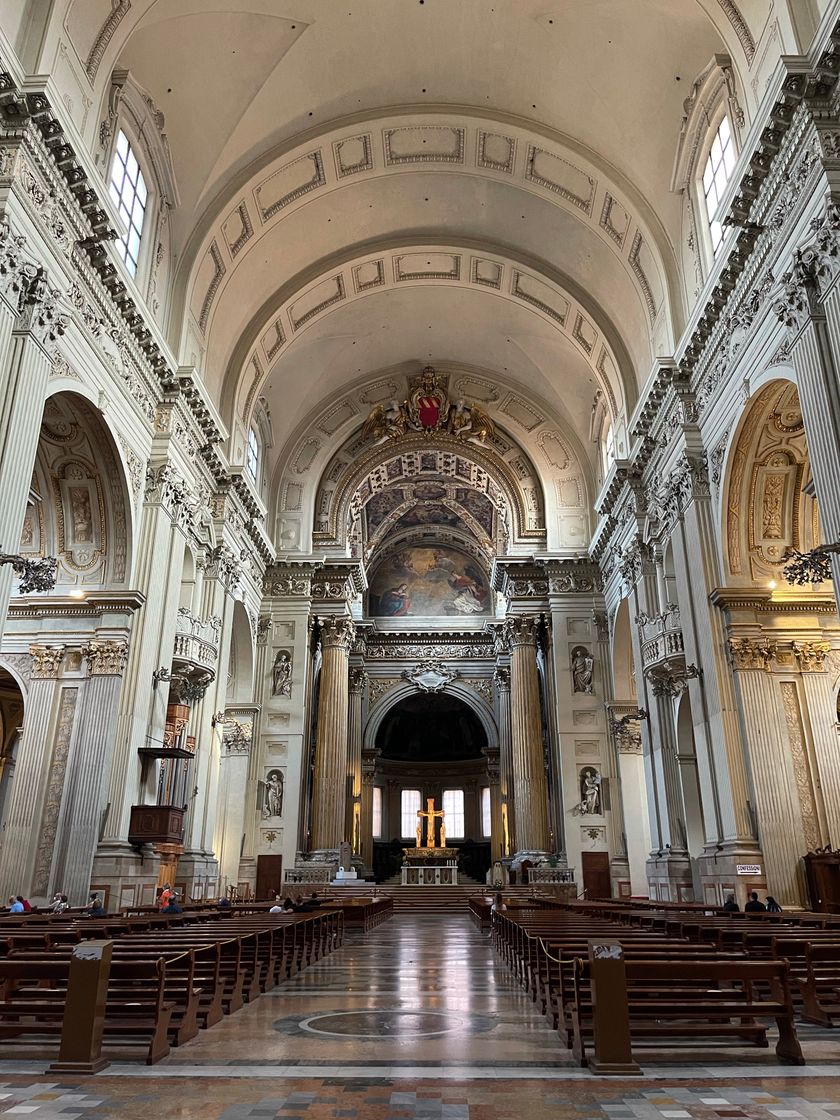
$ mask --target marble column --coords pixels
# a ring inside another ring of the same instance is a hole
[[[261,811],[256,808],[259,785],[264,771],[262,762],[261,737],[263,724],[262,706],[254,715],[253,740],[249,755],[246,794],[246,809],[244,823],[244,840],[239,864],[238,881],[249,885],[253,891],[256,885],[256,864],[259,822]],[[268,688],[271,676],[273,622],[269,614],[258,618],[254,675],[254,696],[263,704],[263,691]],[[289,792],[288,787],[284,794],[284,815],[286,808],[285,802]]]
[[[502,859],[505,854],[504,849],[504,835],[502,809],[500,760],[498,752],[488,752],[488,776],[490,800],[490,821],[491,825],[490,834],[490,848],[491,862],[494,864]]]
[[[349,686],[349,650],[356,632],[351,619],[338,617],[329,617],[320,619],[320,636],[323,652],[318,705],[310,851],[336,851],[344,839],[348,736]]]
[[[721,611],[708,602],[714,589],[723,585],[719,567],[715,524],[705,463],[700,457],[686,456],[691,490],[681,520],[672,538],[679,600],[683,607],[681,618],[686,660],[697,665],[698,677],[688,681],[706,842],[715,848],[715,857],[703,859],[703,874],[710,878],[714,871],[717,843],[722,842],[726,851],[751,863],[760,859],[749,813],[749,782],[730,667],[726,658],[726,623]]]
[[[367,683],[367,674],[363,667],[352,667],[349,673],[349,712],[347,768],[347,800],[345,812],[345,836],[349,840],[354,855],[361,855],[362,752],[362,710],[363,696]]]
[[[229,885],[238,885],[240,860],[243,843],[247,803],[246,798],[250,756],[253,749],[255,720],[260,709],[254,705],[229,705],[225,712],[221,760],[217,768],[220,774],[220,788],[219,829],[223,838],[218,850],[219,894],[225,893]]]
[[[739,696],[756,804],[756,811],[767,889],[782,905],[801,906],[805,904],[805,885],[800,865],[801,857],[807,849],[797,799],[797,788],[785,718],[775,679],[770,670],[775,656],[774,643],[747,639],[732,639],[731,646],[735,669],[734,676]]]
[[[65,330],[63,322],[56,312],[57,293],[47,289],[42,270],[32,268],[18,275],[21,291],[0,293],[0,550],[15,555],[18,551],[35,461],[51,362],[46,346]],[[4,628],[13,573],[9,564],[0,567],[0,634]]]
[[[34,645],[30,646],[32,670],[31,684],[25,700],[23,736],[18,748],[14,779],[7,797],[0,852],[0,899],[19,893],[32,894],[40,857],[48,875],[54,849],[55,831],[63,787],[50,788],[50,775],[56,727],[56,703],[65,708],[61,741],[65,759],[69,748],[79,691],[78,687],[61,689],[58,683],[65,645]]]
[[[376,750],[362,750],[362,781],[360,830],[361,836],[360,853],[365,869],[372,870],[373,866],[373,793],[375,782]],[[386,808],[383,804],[383,815]]]
[[[499,783],[501,826],[501,852],[503,857],[509,857],[516,851],[515,836],[515,822],[511,752],[510,668],[506,666],[498,666],[494,673],[496,689],[499,735]]]
[[[824,658],[818,658],[813,668],[802,672],[802,684],[812,737],[814,758],[816,765],[818,786],[822,793],[822,804],[827,834],[825,840],[833,850],[840,848],[840,738],[836,721],[834,716],[836,700],[832,676],[825,669]]]
[[[62,807],[53,872],[46,894],[62,891],[68,895],[71,905],[81,905],[88,899],[92,866],[100,831],[106,784],[111,765],[123,674],[128,653],[128,642],[123,639],[111,640],[106,638],[92,640],[83,649],[90,675],[84,686],[78,720],[78,730],[68,768],[68,776]],[[120,901],[112,898],[112,906]]]
[[[516,825],[517,854],[534,853],[547,853],[549,849],[548,791],[542,737],[539,690],[536,659],[536,644],[539,621],[535,616],[519,615],[508,618],[505,624],[505,635],[511,649],[510,681],[511,747]]]

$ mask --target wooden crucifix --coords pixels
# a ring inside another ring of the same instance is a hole
[[[446,847],[445,810],[434,810],[434,798],[427,798],[427,810],[417,810],[417,822],[416,847],[422,848],[423,821],[426,821],[426,848]],[[435,845],[435,820],[440,817],[440,845]]]

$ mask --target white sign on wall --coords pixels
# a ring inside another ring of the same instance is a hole
[[[761,865],[755,864],[736,864],[736,871],[738,875],[745,875],[756,876],[761,875],[762,871]]]

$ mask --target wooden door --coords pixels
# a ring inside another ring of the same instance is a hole
[[[609,859],[609,852],[582,852],[582,866],[583,884],[587,899],[611,898],[611,885]]]
[[[257,900],[266,900],[273,899],[276,894],[282,894],[282,855],[258,855],[257,860],[256,887],[255,894]]]

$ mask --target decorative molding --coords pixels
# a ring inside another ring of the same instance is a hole
[[[450,671],[442,661],[430,658],[419,663],[413,671],[403,670],[400,678],[413,684],[419,691],[427,693],[439,693],[445,690],[446,686],[460,678],[460,671]]]
[[[97,33],[84,64],[86,73],[93,86],[100,65],[107,49],[118,27],[131,8],[131,0],[111,0],[112,9]]]

